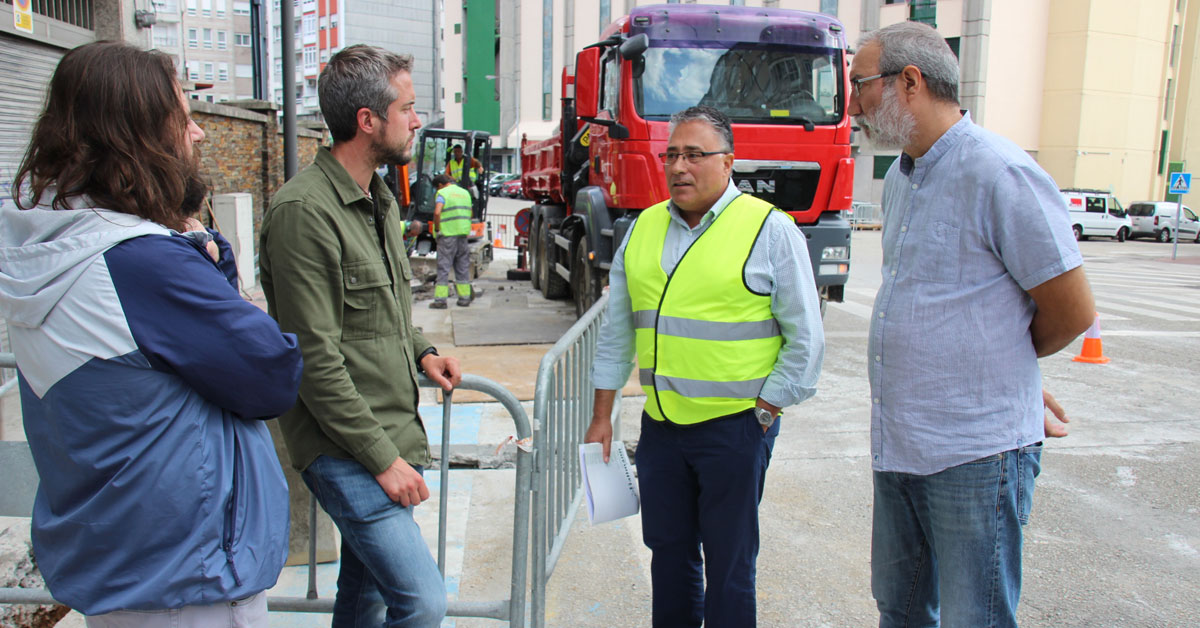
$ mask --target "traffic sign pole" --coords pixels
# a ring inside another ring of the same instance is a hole
[[[1169,180],[1169,193],[1177,195],[1177,207],[1176,220],[1174,224],[1172,261],[1176,259],[1177,255],[1179,232],[1179,227],[1182,217],[1182,196],[1189,192],[1190,187],[1191,173],[1176,172],[1171,174]]]

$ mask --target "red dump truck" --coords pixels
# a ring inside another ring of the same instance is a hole
[[[529,216],[528,247],[532,283],[550,298],[572,295],[580,315],[601,295],[614,254],[639,211],[669,197],[659,154],[667,148],[669,116],[692,105],[712,105],[732,118],[736,157],[732,176],[737,187],[788,212],[805,235],[822,301],[841,301],[849,272],[851,226],[844,213],[851,209],[854,167],[850,145],[851,123],[846,111],[849,91],[846,42],[841,23],[828,15],[784,9],[675,4],[638,7],[609,26],[598,41],[577,54],[574,76],[564,70],[561,126],[551,139],[521,143],[523,196],[536,201]]]

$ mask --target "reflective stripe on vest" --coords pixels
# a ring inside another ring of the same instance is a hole
[[[472,207],[472,198],[466,190],[454,184],[450,184],[438,191],[444,202],[440,217],[440,235],[447,236],[459,236],[469,234],[471,229]]]
[[[744,265],[773,206],[752,196],[742,195],[734,199],[687,251],[669,277],[663,270],[661,261],[667,229],[671,219],[666,202],[650,207],[638,217],[625,249],[626,276],[632,303],[640,382],[648,395],[645,410],[653,419],[681,424],[692,424],[741,412],[753,406],[763,384],[774,367],[782,341],[779,325],[770,312],[770,296],[751,292],[744,282]]]
[[[465,155],[462,160],[456,161],[452,159],[449,161],[449,165],[451,176],[454,180],[455,184],[461,183],[463,167],[466,160]],[[471,183],[475,183],[479,174],[473,167],[469,171]]]

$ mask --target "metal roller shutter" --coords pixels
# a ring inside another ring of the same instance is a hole
[[[56,65],[64,53],[63,49],[46,46],[0,33],[0,67],[12,70],[0,72],[0,130],[0,207],[10,203],[11,185],[25,153],[33,125],[42,109],[45,91]],[[10,351],[6,321],[0,318],[0,351]],[[0,369],[0,385],[16,375],[12,369]]]
[[[26,150],[33,125],[43,106],[45,92],[54,69],[65,51],[59,48],[42,45],[29,40],[10,36],[0,33],[0,68],[9,68],[16,71],[0,72],[0,133],[0,205],[10,202],[10,186]]]

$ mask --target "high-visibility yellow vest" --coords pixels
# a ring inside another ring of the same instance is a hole
[[[461,183],[462,175],[462,171],[465,163],[467,163],[467,157],[464,156],[464,159],[456,161],[452,159],[449,161],[449,165],[451,176],[454,180],[455,184]],[[478,172],[473,168],[469,169],[471,183],[473,184],[477,182]]]
[[[454,184],[450,184],[438,190],[437,195],[441,197],[444,202],[440,217],[439,231],[441,236],[457,236],[468,235],[471,229],[472,207],[472,198],[466,190]]]
[[[773,207],[765,201],[743,194],[733,200],[686,252],[669,277],[663,270],[661,260],[670,217],[667,201],[643,211],[635,223],[624,253],[627,281],[632,304],[640,382],[647,395],[645,410],[654,420],[690,425],[741,412],[753,407],[763,384],[773,369],[783,341],[779,327],[770,310],[770,295],[752,292],[743,280],[744,268],[759,233]]]

